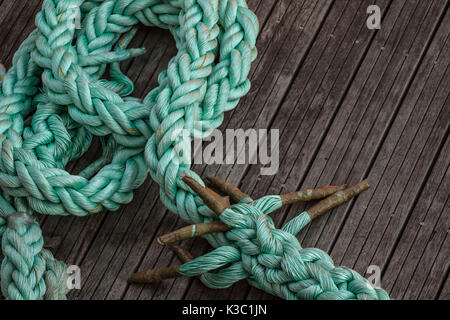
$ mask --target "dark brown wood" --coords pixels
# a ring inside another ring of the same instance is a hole
[[[369,265],[378,265],[383,270],[381,283],[395,299],[450,299],[449,264],[450,259],[449,220],[449,163],[450,154],[449,125],[450,41],[448,33],[450,22],[449,1],[391,0],[248,0],[250,8],[256,12],[262,26],[258,44],[259,55],[251,71],[252,89],[235,110],[227,113],[222,128],[267,128],[280,130],[280,167],[276,176],[260,176],[261,165],[194,165],[193,170],[203,177],[211,175],[225,179],[256,199],[267,194],[282,194],[307,187],[348,184],[368,178],[373,186],[354,201],[334,209],[333,214],[320,217],[303,230],[298,238],[304,247],[317,247],[331,253],[336,263],[348,266],[365,275]],[[39,217],[46,237],[61,237],[62,241],[58,249],[52,249],[58,258],[82,268],[82,289],[71,291],[70,299],[273,299],[242,281],[225,290],[209,290],[199,280],[182,277],[149,286],[127,284],[127,278],[138,270],[158,269],[180,264],[171,248],[157,244],[157,236],[171,232],[187,225],[166,209],[159,200],[158,186],[149,179],[135,194],[133,202],[114,213],[107,212],[87,218],[69,217]],[[141,28],[130,47],[147,47],[147,54],[122,64],[122,69],[136,84],[134,96],[143,97],[157,85],[157,77],[176,53],[174,43],[167,31],[151,28]],[[0,62],[10,67],[14,51],[34,28],[33,21],[42,1],[0,1]],[[187,239],[178,250],[186,261],[213,249],[204,239]],[[273,218],[279,227],[311,206],[297,203],[280,209]],[[366,28],[367,5],[378,4],[384,13],[380,31]],[[70,169],[77,173],[100,154],[96,144],[87,156],[71,164]]]
[[[54,237],[45,237],[44,235],[44,247],[48,249],[55,250],[57,250],[61,244],[62,240],[62,237],[58,236]]]

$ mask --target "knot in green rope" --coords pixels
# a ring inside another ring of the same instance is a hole
[[[302,248],[296,236],[311,220],[307,212],[302,213],[290,221],[281,229],[277,229],[268,214],[281,207],[281,199],[276,196],[269,196],[250,203],[239,203],[224,211],[220,216],[220,220],[230,227],[230,231],[226,232],[225,236],[231,242],[233,246],[224,246],[182,265],[180,269],[180,273],[187,276],[194,276],[201,275],[202,282],[210,288],[226,288],[243,279],[248,279],[250,284],[267,292],[285,299],[293,300],[300,299],[315,300],[390,299],[384,290],[372,287],[369,281],[356,272],[345,267],[335,267],[331,257],[321,250],[313,248]],[[217,273],[210,272],[221,267]]]

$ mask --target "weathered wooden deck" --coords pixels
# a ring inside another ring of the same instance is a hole
[[[336,263],[351,267],[364,274],[370,264],[382,267],[382,285],[395,299],[450,299],[449,265],[450,261],[449,170],[450,68],[450,13],[447,0],[248,0],[249,5],[260,18],[259,56],[252,69],[252,90],[234,111],[228,113],[222,128],[280,128],[280,170],[276,176],[259,176],[259,165],[196,166],[194,170],[201,175],[214,174],[241,186],[244,191],[256,197],[333,183],[352,183],[368,176],[373,187],[352,202],[313,222],[300,236],[303,247],[318,247],[330,253]],[[227,290],[216,291],[205,288],[197,279],[182,278],[148,286],[127,285],[126,279],[133,271],[165,266],[178,262],[171,252],[157,244],[155,237],[184,225],[162,205],[158,198],[158,186],[149,179],[136,193],[134,201],[117,212],[108,212],[88,218],[46,217],[41,220],[45,235],[63,237],[63,242],[56,252],[57,257],[68,263],[80,265],[82,274],[82,290],[71,292],[71,299],[267,299],[273,298],[243,282]],[[136,83],[135,96],[143,97],[156,83],[157,76],[165,67],[176,49],[168,31],[143,27],[134,41],[135,46],[146,46],[147,55],[125,63],[127,72]],[[8,66],[19,44],[33,28],[34,18],[42,3],[38,0],[0,0],[0,60]],[[368,30],[366,8],[372,4],[380,5],[383,14],[381,30]],[[198,239],[183,243],[197,257],[211,248],[205,240]],[[294,205],[275,214],[275,221],[280,224],[303,210],[303,205]],[[76,172],[94,157],[94,153],[74,164]]]

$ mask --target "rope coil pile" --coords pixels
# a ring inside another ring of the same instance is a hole
[[[106,209],[113,211],[132,200],[134,190],[146,180],[148,173],[160,186],[160,196],[167,208],[189,223],[219,221],[218,217],[181,178],[187,175],[204,184],[190,168],[191,139],[206,137],[223,122],[223,113],[234,108],[251,87],[248,78],[251,64],[257,57],[256,42],[259,28],[257,19],[243,0],[45,0],[35,20],[36,28],[15,53],[12,66],[4,75],[0,70],[0,143],[2,154],[0,161],[0,230],[4,258],[1,273],[2,294],[8,299],[64,299],[67,292],[65,267],[43,248],[42,234],[35,217],[39,214],[88,216]],[[120,71],[120,62],[144,53],[145,49],[127,49],[135,33],[134,27],[139,24],[169,29],[175,39],[178,52],[158,79],[158,87],[151,91],[143,101],[131,97],[133,82]],[[282,283],[288,279],[271,278],[280,283],[279,289],[263,284],[280,262],[274,261],[272,265],[253,266],[262,276],[250,279],[252,284],[285,298],[316,298],[317,294],[297,295],[286,292]],[[233,207],[234,218],[225,221],[232,226],[242,225],[241,218],[255,227],[270,208],[240,203]],[[94,137],[101,137],[103,155],[76,176],[64,170],[70,162],[78,159],[89,149]],[[219,233],[204,235],[217,250],[236,250],[239,232]],[[320,274],[328,271],[329,258],[314,251],[317,259],[324,262],[322,271],[310,271],[309,275],[316,273],[318,278],[304,283],[317,287],[317,282],[329,292],[330,278]],[[228,285],[243,277],[242,269],[227,273]],[[221,257],[232,263],[244,259],[244,255],[223,253]],[[183,269],[186,275],[200,274],[211,268],[191,270],[194,261]],[[204,263],[215,267],[220,256],[209,254]],[[373,298],[387,297],[375,290],[368,295]],[[329,298],[350,298],[335,293]],[[272,224],[269,232],[277,232]]]

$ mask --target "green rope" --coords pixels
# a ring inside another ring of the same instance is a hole
[[[43,239],[39,225],[33,218],[26,214],[22,213],[16,213],[8,216],[5,230],[2,237],[2,250],[5,257],[2,264],[1,283],[2,294],[9,299],[20,300],[24,299],[31,300],[47,299],[52,300],[57,300],[64,299],[68,291],[67,280],[67,272],[66,267],[62,262],[55,260],[51,252],[43,248]]]
[[[243,279],[247,279],[251,285],[284,299],[295,300],[364,300],[369,299],[384,300],[390,298],[384,290],[372,287],[368,281],[356,272],[346,267],[335,267],[331,258],[321,250],[313,248],[302,248],[297,239],[297,235],[311,220],[307,212],[302,213],[287,223],[280,229],[276,228],[269,214],[281,207],[281,199],[276,196],[267,196],[251,203],[239,203],[224,211],[219,219],[231,228],[225,235],[232,245],[224,246],[182,265],[179,272],[186,276],[201,276],[202,283],[211,288],[226,288]],[[216,273],[210,272],[219,268],[223,268]],[[224,268],[228,264],[232,264]]]
[[[219,220],[216,216],[180,178],[187,174],[204,184],[189,166],[191,139],[206,137],[222,123],[224,112],[233,109],[250,88],[248,77],[251,65],[257,54],[255,45],[259,27],[257,19],[243,0],[46,0],[35,21],[37,27],[22,44],[14,56],[12,68],[5,74],[0,70],[0,143],[2,154],[0,161],[0,229],[4,259],[1,272],[1,291],[7,299],[64,299],[67,292],[65,266],[44,249],[41,231],[34,217],[38,214],[86,216],[100,212],[104,209],[115,210],[132,200],[133,191],[145,181],[148,171],[161,188],[161,199],[168,208],[188,222],[195,223]],[[182,266],[181,273],[191,276],[201,274],[204,284],[217,288],[226,287],[241,279],[248,278],[251,284],[284,298],[387,298],[381,290],[373,289],[354,272],[344,268],[334,268],[331,259],[320,250],[302,249],[294,235],[306,222],[295,220],[282,230],[276,229],[267,214],[277,208],[276,197],[269,197],[251,204],[241,203],[224,213],[221,218],[233,231],[205,236],[217,250]],[[127,49],[138,23],[169,29],[176,40],[178,52],[158,79],[159,86],[148,94],[144,101],[129,97],[134,90],[132,81],[121,72],[119,62],[143,53],[144,49]],[[80,158],[88,149],[94,137],[101,137],[103,155],[76,176],[64,170],[69,162]],[[232,265],[216,274],[207,272],[228,263]],[[81,28],[77,29],[77,12],[81,13]],[[106,70],[110,80],[104,80]]]

